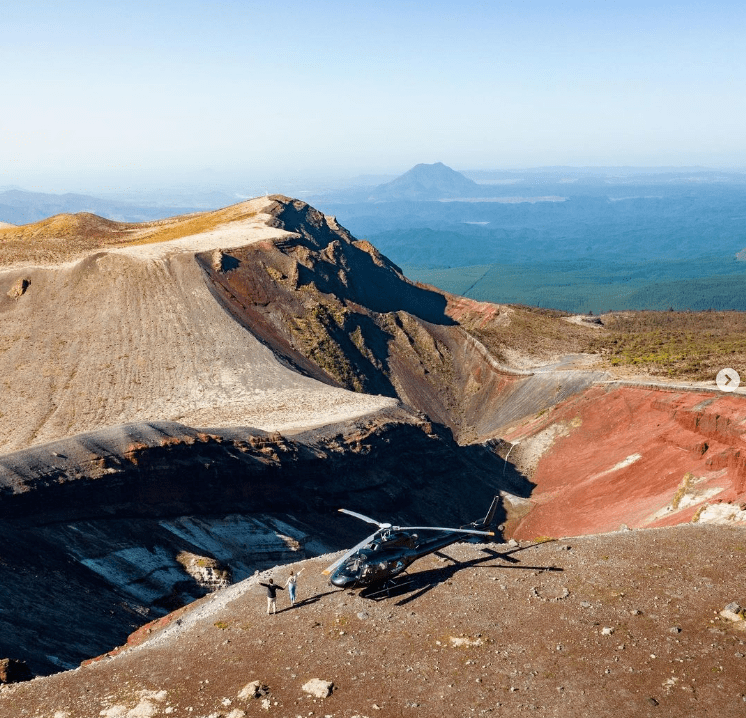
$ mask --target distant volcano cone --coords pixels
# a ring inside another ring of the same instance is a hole
[[[435,200],[451,198],[470,197],[479,196],[479,185],[442,163],[438,162],[433,164],[419,164],[391,182],[377,186],[369,199],[376,200]]]

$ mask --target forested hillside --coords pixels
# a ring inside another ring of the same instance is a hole
[[[560,171],[506,174],[483,186],[483,198],[348,203],[318,203],[358,237],[364,237],[405,269],[409,277],[482,301],[515,302],[580,312],[630,309],[746,310],[746,265],[735,257],[746,245],[746,175],[703,172],[617,176],[610,171],[586,174],[568,169],[566,175]]]

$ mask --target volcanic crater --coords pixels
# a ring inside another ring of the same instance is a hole
[[[300,201],[275,194],[221,210],[140,225],[111,222],[91,215],[59,216],[35,225],[0,227],[0,368],[3,378],[0,424],[1,656],[25,661],[39,679],[0,690],[0,714],[62,717],[185,715],[239,718],[269,709],[280,715],[456,715],[532,709],[560,716],[568,707],[595,715],[691,710],[737,715],[743,706],[737,680],[744,650],[740,623],[719,617],[721,607],[738,599],[746,514],[743,394],[720,392],[713,383],[656,378],[623,370],[598,349],[602,326],[570,321],[560,312],[473,302],[406,279],[396,265],[334,220]],[[357,543],[362,527],[334,513],[341,506],[403,524],[459,526],[482,516],[493,495],[502,496],[495,544],[461,544],[415,564],[407,592],[380,600],[330,591],[317,573],[329,559],[313,558]],[[284,564],[305,568],[302,605],[265,618],[254,571],[284,573]],[[336,687],[328,699],[308,698],[300,686],[312,677],[331,679]],[[262,699],[238,699],[240,688],[254,679],[269,687]],[[141,646],[109,653],[143,626],[130,643]],[[96,654],[110,656],[75,669]]]

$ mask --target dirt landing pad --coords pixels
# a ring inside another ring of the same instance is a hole
[[[72,671],[1,690],[0,717],[91,718],[102,716],[330,716],[334,718],[411,716],[446,717],[478,715],[595,716],[717,716],[727,718],[745,715],[746,634],[737,623],[717,615],[727,603],[744,598],[740,572],[745,546],[742,532],[728,527],[685,526],[517,546],[460,544],[415,563],[410,586],[381,601],[329,589],[320,573],[329,557],[276,569],[271,575],[283,582],[291,568],[306,567],[299,583],[299,605],[289,609],[287,595],[280,593],[277,615],[266,616],[264,591],[253,578],[195,603],[172,617],[142,629],[131,641],[140,645]],[[333,683],[331,696],[315,698],[302,688],[315,677]],[[262,689],[256,693],[242,690],[256,680]]]

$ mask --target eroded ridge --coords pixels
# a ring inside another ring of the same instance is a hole
[[[197,426],[247,425],[269,430],[288,429],[318,425],[358,416],[395,404],[395,399],[358,394],[319,382],[284,365],[251,331],[237,323],[211,295],[195,254],[287,236],[288,232],[266,224],[272,216],[256,212],[268,203],[255,201],[250,218],[158,244],[150,228],[149,243],[98,251],[75,261],[52,266],[9,269],[0,273],[0,371],[3,400],[0,412],[0,451],[7,451],[99,428],[132,422],[170,420]],[[176,229],[166,223],[166,238]]]

